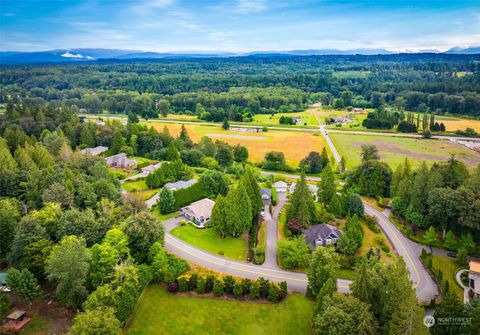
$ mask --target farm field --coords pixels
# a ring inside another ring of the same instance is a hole
[[[423,160],[429,163],[448,160],[452,154],[461,161],[472,167],[480,164],[480,155],[467,148],[447,141],[439,140],[428,140],[412,138],[398,137],[392,137],[373,135],[355,135],[336,133],[332,133],[330,136],[340,154],[345,158],[348,168],[352,168],[360,164],[361,146],[365,144],[372,144],[377,146],[382,161],[386,162],[394,170],[407,156],[415,167],[420,165]]]
[[[137,308],[125,333],[130,335],[153,334],[182,334],[186,335],[193,334],[197,335],[208,334],[240,334],[244,335],[257,334],[310,334],[309,326],[314,304],[305,297],[300,295],[288,295],[285,300],[277,304],[258,302],[239,301],[231,299],[224,299],[190,296],[171,295],[161,286],[149,286],[139,300]]]
[[[213,126],[189,124],[185,124],[188,133],[194,142],[198,142],[203,136],[210,136],[214,141],[219,140],[226,142],[232,145],[240,144],[248,148],[249,152],[249,160],[255,162],[259,162],[263,161],[265,154],[271,151],[279,151],[284,153],[287,163],[292,166],[297,166],[301,159],[307,156],[309,152],[314,151],[320,152],[323,148],[324,144],[323,138],[317,134],[291,131],[271,130],[265,132],[253,133],[255,132],[225,130],[219,126]],[[156,122],[151,124],[160,132],[166,126],[169,130],[173,136],[178,136],[181,127],[181,123],[166,123]]]
[[[332,117],[339,117],[347,115],[355,121],[345,124],[340,125],[342,126],[336,126],[335,124],[327,125],[326,124],[326,128],[336,129],[355,130],[363,130],[367,129],[362,126],[363,120],[367,117],[367,113],[363,114],[358,114],[350,113],[345,109],[339,110],[331,108],[316,108],[315,111],[318,117],[323,124],[325,124],[325,119]]]
[[[175,120],[194,121],[201,121],[203,120],[199,120],[196,115],[175,114],[168,114],[167,117],[165,117],[159,116],[158,120]]]
[[[454,132],[458,130],[464,130],[467,128],[471,128],[480,133],[480,120],[460,118],[460,117],[445,116],[435,115],[434,119],[436,123],[437,122],[442,123],[446,126],[446,131],[450,132]],[[420,121],[423,120],[423,113],[420,116]],[[422,128],[421,121],[420,123],[420,129]],[[417,116],[417,113],[414,113],[415,117]]]
[[[318,123],[311,109],[302,112],[292,113],[277,113],[272,116],[271,114],[258,114],[254,116],[253,120],[249,125],[262,125],[279,126],[283,126],[278,123],[281,116],[296,117],[300,117],[302,120],[302,125],[298,125],[301,126],[314,126],[318,126]]]
[[[246,242],[240,237],[236,238],[232,237],[221,238],[213,229],[199,229],[189,224],[186,224],[178,227],[172,230],[171,234],[186,242],[206,251],[214,254],[219,255],[239,261],[244,261],[246,258]]]

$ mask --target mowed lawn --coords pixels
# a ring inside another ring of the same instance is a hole
[[[281,126],[279,122],[280,117],[284,116],[291,117],[300,117],[302,121],[302,124],[298,126],[313,126],[318,126],[318,123],[311,109],[302,112],[290,113],[277,113],[272,116],[272,114],[258,114],[254,116],[253,120],[252,125],[256,125],[258,124],[262,125]]]
[[[168,293],[163,286],[149,286],[138,301],[137,308],[125,333],[131,335],[156,334],[208,335],[215,334],[263,335],[292,334],[310,334],[309,322],[312,316],[314,303],[310,301],[305,297],[300,295],[288,295],[286,299],[278,304],[240,301],[199,297],[178,296]]]
[[[122,187],[127,191],[132,193],[136,193],[139,192],[142,196],[144,200],[147,200],[154,196],[159,190],[160,189],[149,189],[147,185],[146,184],[146,180],[144,179],[140,179],[133,181],[129,181],[122,183]]]
[[[244,261],[246,258],[246,242],[240,237],[236,238],[232,237],[221,238],[212,228],[200,229],[193,227],[190,223],[176,228],[171,231],[171,234],[190,244],[191,244],[199,248],[214,254],[219,255],[239,261]]]
[[[295,131],[270,130],[266,132],[254,132],[225,130],[220,126],[213,126],[189,124],[185,124],[188,134],[194,142],[198,142],[203,136],[207,136],[211,137],[213,141],[220,140],[228,143],[232,145],[240,144],[248,148],[249,152],[249,160],[255,162],[259,162],[263,161],[266,153],[270,151],[278,151],[284,153],[287,163],[292,166],[296,167],[300,161],[308,155],[312,151],[322,152],[324,144],[323,138],[317,134]],[[156,122],[151,124],[160,132],[166,126],[169,130],[173,136],[178,136],[182,124],[162,123]]]
[[[371,144],[376,145],[379,150],[381,160],[389,164],[393,170],[408,156],[413,166],[419,166],[423,160],[430,164],[435,162],[448,160],[453,153],[457,159],[472,167],[480,163],[480,155],[465,147],[443,140],[431,140],[400,137],[393,137],[373,135],[343,134],[339,133],[331,133],[330,136],[340,154],[345,158],[348,168],[352,168],[361,163],[361,146],[365,144]]]
[[[432,255],[432,270],[435,271],[442,270],[442,275],[443,281],[448,281],[450,291],[454,292],[463,302],[463,289],[459,287],[456,281],[455,276],[457,270],[461,268],[455,261],[455,260],[447,257]]]

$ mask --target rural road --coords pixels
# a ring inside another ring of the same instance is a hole
[[[359,131],[350,130],[328,129],[323,128],[327,135],[332,132],[356,135],[373,135],[393,137],[422,138],[422,135],[417,133],[395,133],[381,132]],[[165,123],[186,124],[203,125],[208,126],[221,127],[222,124],[210,122],[202,122],[178,120],[156,119],[148,119],[150,120],[139,119],[144,122]],[[303,128],[283,127],[267,126],[269,130],[293,131],[308,132],[320,132],[319,128]],[[433,135],[431,139],[450,140],[454,139],[459,140],[480,140],[478,137],[462,137],[443,135]],[[87,114],[80,114],[89,118],[104,119],[109,119],[126,120],[126,117],[114,116],[103,116]],[[262,128],[262,125],[253,126],[255,125],[237,124],[230,124],[231,127],[244,128]],[[319,124],[321,126],[320,121]]]
[[[439,294],[438,288],[424,267],[419,258],[421,250],[416,247],[416,243],[411,241],[402,234],[398,229],[388,218],[388,211],[382,213],[377,210],[364,201],[365,212],[369,215],[374,216],[378,219],[378,224],[384,233],[390,241],[399,255],[402,257],[410,274],[410,278],[416,291],[416,295],[420,302],[425,303],[430,302],[432,298]]]

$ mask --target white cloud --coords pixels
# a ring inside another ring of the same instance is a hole
[[[60,56],[67,58],[85,59],[94,59],[90,56],[84,56],[78,53],[79,54],[73,54],[69,52],[71,51],[68,51],[63,54]]]
[[[263,0],[237,0],[236,9],[236,11],[243,14],[254,13],[260,12],[268,8]]]

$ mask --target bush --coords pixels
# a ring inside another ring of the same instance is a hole
[[[173,293],[174,293],[178,292],[179,288],[179,285],[177,283],[173,282],[173,283],[168,284],[167,288],[168,292]]]
[[[206,293],[208,293],[212,292],[213,287],[214,283],[215,279],[216,280],[215,276],[211,275],[208,275],[206,279],[206,290],[205,288]]]
[[[265,279],[262,277],[261,276],[258,280],[258,281],[260,288],[260,298],[267,298],[268,294],[268,289],[269,281]]]
[[[364,220],[367,225],[371,231],[376,233],[380,233],[380,229],[377,224],[378,222],[376,217],[368,215],[364,215]]]
[[[213,284],[213,288],[212,290],[214,295],[218,297],[222,296],[224,293],[224,285],[223,281],[216,279],[215,279]]]
[[[278,302],[279,300],[279,294],[280,292],[276,284],[274,283],[269,283],[268,288],[268,300],[274,302]]]
[[[303,268],[307,266],[310,257],[310,250],[309,246],[305,242],[303,236],[300,236],[292,240],[282,240],[278,241],[277,247],[278,253],[278,257],[280,262],[284,267],[288,269]]]
[[[426,139],[430,139],[432,136],[432,132],[428,129],[424,129],[422,132],[422,138]]]
[[[271,191],[271,199],[272,205],[276,205],[278,201],[278,197],[277,192],[274,186],[273,188],[272,186]]]
[[[260,286],[258,282],[256,281],[252,281],[249,288],[249,294],[250,298],[255,299],[259,298],[260,296]]]
[[[238,281],[234,283],[233,289],[233,293],[235,297],[238,297],[243,296],[243,284],[239,281]]]
[[[182,292],[187,292],[189,289],[188,281],[185,277],[181,277],[177,279],[178,287],[179,285],[179,291]]]
[[[195,273],[191,275],[188,281],[188,286],[189,290],[194,290],[196,289],[199,277],[198,274]]]
[[[235,279],[231,276],[225,276],[223,280],[225,286],[224,289],[225,293],[230,294],[234,293],[233,292],[234,285],[236,284]]]
[[[204,294],[206,291],[206,282],[204,278],[200,277],[199,277],[197,281],[196,293],[197,292],[199,294]]]

